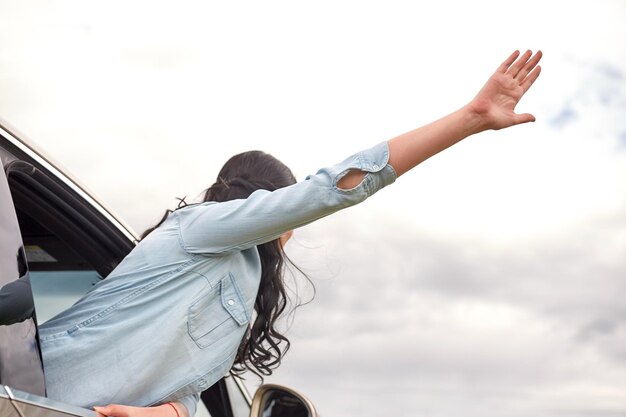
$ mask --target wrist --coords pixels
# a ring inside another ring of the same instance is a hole
[[[166,413],[162,415],[164,416],[177,417],[181,417],[185,415],[181,412],[180,405],[180,403],[174,402],[169,402],[162,405],[163,411]]]
[[[472,101],[459,110],[463,121],[463,126],[465,126],[467,130],[467,136],[479,133],[490,129],[487,109]]]

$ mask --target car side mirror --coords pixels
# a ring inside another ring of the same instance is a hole
[[[250,417],[317,417],[318,415],[312,403],[305,397],[301,394],[289,388],[278,385],[268,384],[259,387],[256,392],[252,401]]]

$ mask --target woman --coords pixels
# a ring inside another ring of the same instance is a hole
[[[274,328],[274,322],[286,307],[282,279],[282,248],[295,228],[362,201],[426,159],[469,136],[487,129],[499,129],[536,120],[531,114],[514,114],[515,106],[539,76],[541,52],[521,54],[517,51],[505,60],[470,104],[441,119],[359,153],[298,183],[287,167],[269,155],[253,152],[237,155],[227,162],[214,185],[207,190],[204,203],[186,206],[167,214],[158,226],[146,233],[145,237],[111,275],[70,308],[41,326],[40,335],[49,397],[87,407],[108,404],[104,407],[94,407],[99,415],[120,416],[194,416],[199,393],[213,384],[233,367],[268,375],[282,358],[281,343],[289,341]]]

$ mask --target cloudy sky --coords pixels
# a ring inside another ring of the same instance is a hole
[[[518,110],[536,114],[536,123],[473,137],[428,161],[363,204],[298,231],[289,246],[290,257],[308,273],[318,289],[315,301],[297,311],[290,328],[294,347],[271,381],[287,384],[305,392],[325,416],[626,416],[626,163],[626,1],[442,1],[438,2],[358,1],[279,2],[33,1],[0,1],[0,6],[0,116],[39,144],[139,231],[156,221],[164,209],[176,205],[175,197],[194,197],[211,184],[224,159],[241,150],[262,149],[285,161],[300,178],[359,150],[438,118],[468,102],[499,63],[515,49],[544,50],[543,73]],[[301,283],[298,291],[305,296],[311,291]]]

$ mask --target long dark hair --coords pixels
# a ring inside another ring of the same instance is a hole
[[[272,374],[274,368],[279,366],[290,345],[289,339],[276,328],[276,321],[286,310],[288,303],[288,298],[283,276],[285,263],[289,262],[278,239],[257,246],[261,262],[261,280],[255,303],[256,318],[248,330],[239,347],[233,368],[234,373],[242,373],[247,369],[260,376]],[[216,182],[204,192],[203,201],[214,201],[219,202],[246,198],[256,190],[261,189],[272,191],[295,183],[296,179],[289,168],[273,156],[260,151],[249,151],[231,157],[221,169]],[[141,235],[142,239],[159,226],[173,211],[167,210],[163,217],[156,226],[148,229]],[[184,207],[188,204],[181,198],[178,208]]]

